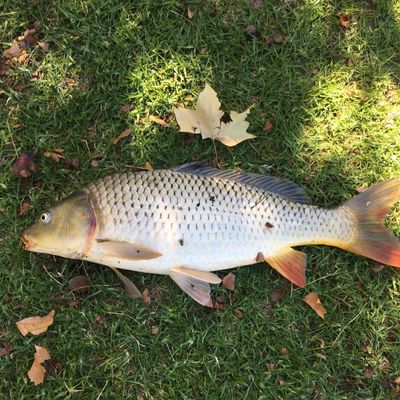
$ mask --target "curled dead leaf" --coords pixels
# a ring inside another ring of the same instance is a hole
[[[343,28],[348,29],[350,24],[350,15],[348,14],[342,14],[340,15],[339,16],[339,20],[340,24]]]
[[[154,122],[164,127],[169,128],[170,128],[170,124],[168,123],[164,120],[155,116],[151,115],[149,117],[150,121]]]
[[[311,292],[303,298],[303,301],[309,305],[323,320],[326,313],[326,309],[325,308],[322,304],[320,300],[317,292]]]
[[[223,287],[229,290],[234,291],[235,291],[235,275],[231,272],[225,276],[222,281]]]
[[[7,341],[5,342],[3,342],[2,345],[4,347],[0,347],[0,357],[4,357],[9,355],[11,353],[12,347],[11,342]]]
[[[29,333],[34,335],[38,335],[42,333],[47,331],[48,327],[53,324],[55,314],[55,310],[51,310],[47,315],[42,317],[38,316],[30,317],[24,319],[16,323],[18,329],[23,336],[25,336]]]
[[[149,305],[151,303],[151,299],[149,290],[146,287],[142,293],[142,300],[144,304]]]
[[[49,43],[45,42],[38,41],[37,43],[40,48],[41,48],[43,52],[48,52],[49,48]]]
[[[18,42],[15,40],[14,40],[11,47],[3,52],[3,57],[8,58],[12,58],[20,56],[22,50],[19,46]]]
[[[26,198],[22,201],[19,212],[18,213],[18,217],[21,217],[25,215],[29,208],[30,204],[30,200],[27,198]]]
[[[35,32],[36,32],[36,29],[29,29],[25,30],[24,34],[18,37],[18,41],[20,42],[20,47],[23,49],[27,49],[36,45],[37,39]]]
[[[234,313],[237,318],[239,319],[243,319],[243,313],[240,309],[236,308],[235,310],[234,308]]]
[[[193,11],[189,8],[187,8],[187,16],[190,21],[192,19],[194,15]]]
[[[267,120],[264,125],[263,130],[265,132],[266,132],[273,128],[273,124],[268,120]]]
[[[12,167],[13,172],[16,177],[19,177],[26,178],[30,176],[34,173],[36,172],[36,166],[34,162],[34,157],[32,153],[26,153],[28,154],[24,154],[17,159],[14,163]]]
[[[34,361],[28,373],[28,376],[31,382],[32,382],[36,385],[43,383],[46,370],[42,365],[43,362],[51,359],[50,353],[46,348],[35,345],[36,351],[34,357]]]
[[[271,292],[270,299],[271,303],[274,304],[281,300],[285,296],[286,292],[287,291],[283,288],[279,288],[281,289],[275,289]]]
[[[45,157],[50,158],[57,162],[58,162],[62,159],[65,159],[65,156],[57,152],[44,152],[43,155]]]
[[[131,134],[132,130],[129,128],[126,129],[120,133],[117,137],[113,139],[113,144],[115,145],[119,143],[122,139],[127,137]]]

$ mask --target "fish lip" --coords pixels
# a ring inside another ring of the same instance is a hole
[[[34,246],[35,245],[33,241],[26,236],[27,235],[22,234],[20,237],[20,239],[22,242],[22,243],[24,250],[31,250]]]

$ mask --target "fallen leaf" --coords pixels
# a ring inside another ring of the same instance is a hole
[[[400,376],[395,379],[394,380],[393,382],[395,383],[393,384],[400,385]]]
[[[73,158],[75,159],[65,159],[64,161],[64,165],[66,169],[72,170],[78,168],[80,165],[80,160],[77,158]]]
[[[279,288],[281,289],[275,289],[271,292],[270,299],[271,303],[275,304],[276,303],[284,297],[286,293],[286,290],[283,288]]]
[[[235,289],[235,275],[231,272],[225,276],[222,281],[223,287],[229,290],[234,291]]]
[[[152,326],[151,329],[151,334],[153,335],[157,335],[159,332],[159,327],[157,326]]]
[[[12,169],[15,176],[18,177],[26,178],[30,176],[35,172],[36,172],[36,166],[33,159],[33,155],[32,153],[28,153],[19,157],[14,163]]]
[[[279,43],[283,42],[283,39],[284,37],[282,33],[278,31],[273,34],[273,38],[275,43]]]
[[[275,364],[273,363],[269,363],[268,365],[267,363],[267,368],[269,372],[271,372],[275,370]]]
[[[238,113],[233,110],[230,115],[231,121],[227,123],[220,121],[224,114],[220,108],[221,104],[218,99],[216,92],[206,83],[204,90],[200,94],[198,98],[195,110],[191,110],[180,107],[174,107],[174,112],[181,132],[186,132],[190,133],[201,134],[203,139],[209,138],[214,140],[218,140],[228,146],[234,146],[243,141],[248,139],[255,138],[255,136],[246,132],[249,123],[245,120],[251,108],[242,113]]]
[[[303,301],[307,303],[323,320],[326,313],[326,310],[322,304],[318,296],[318,292],[311,292],[303,298]]]
[[[45,52],[48,52],[49,48],[49,43],[45,42],[38,41],[37,43],[40,48]]]
[[[62,153],[66,150],[62,148],[57,148],[53,150],[54,152],[58,153]]]
[[[7,341],[2,343],[3,347],[0,347],[0,357],[4,357],[9,355],[12,349],[12,347],[11,342]]]
[[[339,17],[339,21],[341,26],[346,29],[350,28],[349,27],[350,21],[350,15],[348,14],[341,14]]]
[[[101,328],[106,328],[107,326],[107,324],[105,318],[101,315],[97,315],[95,321],[96,325]]]
[[[145,288],[141,295],[143,303],[147,305],[149,305],[151,303],[151,299],[149,290],[146,288]]]
[[[255,38],[260,36],[260,32],[256,26],[254,25],[247,25],[245,28],[245,33],[247,37],[248,38],[250,39]]]
[[[81,275],[77,275],[70,279],[68,283],[69,289],[73,292],[80,294],[84,294],[89,292],[90,290],[91,284],[89,280],[86,276]]]
[[[94,159],[92,159],[90,163],[93,167],[97,167],[99,164],[98,160]]]
[[[285,383],[285,382],[283,378],[279,378],[278,381],[279,385],[284,385]]]
[[[145,169],[149,171],[153,171],[154,169],[152,165],[148,162],[146,162],[144,166]]]
[[[21,54],[17,57],[17,61],[21,64],[23,64],[29,56],[29,53],[27,51],[23,50],[22,50]]]
[[[32,382],[36,385],[43,383],[46,370],[41,364],[45,361],[51,359],[50,353],[43,347],[35,345],[36,352],[34,356],[34,361],[28,373],[28,376]]]
[[[192,19],[194,15],[193,11],[189,8],[187,8],[187,15],[188,19],[192,20],[190,19]]]
[[[72,308],[73,307],[75,307],[80,304],[81,301],[79,300],[73,300],[69,302],[68,305],[68,306]]]
[[[284,356],[288,356],[289,354],[289,352],[287,348],[286,347],[282,347],[280,351],[281,351],[281,352]]]
[[[58,162],[62,159],[65,159],[65,156],[56,152],[44,152],[43,155],[45,157],[50,158],[57,162]]]
[[[316,353],[316,356],[321,359],[324,360],[328,359],[327,358],[324,354],[320,353]]]
[[[267,120],[264,125],[263,130],[265,132],[266,132],[271,129],[273,128],[273,124],[268,120]]]
[[[38,316],[30,317],[24,319],[16,323],[17,327],[22,335],[25,336],[29,333],[34,335],[38,335],[42,333],[47,331],[48,327],[53,324],[55,314],[55,310],[51,310],[47,315],[42,317]]]
[[[169,128],[170,128],[170,124],[169,124],[164,120],[155,116],[151,115],[149,117],[150,121],[154,122],[164,127]]]
[[[3,52],[3,57],[7,58],[11,58],[18,57],[21,53],[22,51],[18,44],[18,42],[14,40],[11,47]]]
[[[367,378],[372,378],[374,374],[373,368],[370,366],[369,366],[365,369],[364,374],[364,376]]]
[[[30,200],[26,198],[22,201],[19,212],[18,213],[18,217],[21,217],[25,215],[29,208],[30,204]]]
[[[243,319],[243,314],[241,310],[237,308],[235,310],[234,308],[234,313],[237,318],[242,319]]]
[[[128,128],[126,129],[120,133],[117,137],[113,139],[113,144],[115,145],[119,143],[121,139],[122,139],[130,135],[132,131],[130,128]]]
[[[134,108],[133,105],[129,104],[125,105],[120,108],[120,112],[124,113],[128,113],[129,112]]]
[[[253,7],[257,9],[261,7],[262,5],[262,0],[251,0],[250,2]]]
[[[20,42],[20,47],[23,49],[27,49],[36,45],[37,39],[35,34],[36,30],[37,29],[27,29],[24,33],[23,35],[18,37],[18,41]]]

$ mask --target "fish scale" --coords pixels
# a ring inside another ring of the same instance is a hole
[[[203,270],[212,271],[256,263],[260,252],[266,259],[282,247],[295,243],[302,244],[314,241],[337,241],[338,234],[346,241],[351,235],[351,218],[347,218],[343,210],[325,210],[315,206],[294,203],[276,194],[238,182],[207,176],[202,176],[168,170],[133,172],[114,174],[91,184],[87,188],[95,207],[99,228],[96,238],[111,240],[132,242],[151,248],[161,253],[162,257],[152,260],[137,260],[116,264],[119,268],[167,274],[171,268],[181,265]]]

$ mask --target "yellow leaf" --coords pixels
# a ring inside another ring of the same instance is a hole
[[[242,113],[231,111],[231,117],[232,121],[228,123],[220,122],[224,112],[220,109],[221,105],[216,93],[207,83],[205,88],[200,94],[198,98],[195,110],[191,110],[180,107],[173,109],[181,132],[185,132],[201,134],[203,139],[209,138],[214,140],[218,140],[228,146],[234,146],[244,140],[256,137],[246,132],[249,123],[245,120],[251,108]]]
[[[34,356],[34,361],[28,373],[28,376],[35,385],[42,384],[44,380],[45,368],[41,364],[45,361],[51,358],[49,351],[43,347],[37,346],[35,345],[36,352]]]
[[[231,122],[227,123],[222,122],[220,131],[216,138],[216,139],[221,141],[224,144],[231,147],[236,145],[241,142],[248,139],[254,138],[257,136],[247,133],[246,131],[249,126],[249,122],[245,120],[247,116],[250,111],[250,107],[249,109],[242,113],[238,113],[234,111],[231,112],[230,116],[232,120]]]
[[[38,316],[30,317],[24,319],[16,323],[17,327],[22,335],[25,336],[29,333],[32,333],[33,335],[37,335],[41,333],[46,332],[49,326],[53,324],[55,312],[56,311],[52,309],[48,315],[42,317]]]
[[[317,292],[311,292],[303,298],[303,301],[307,303],[323,320],[326,313],[326,309],[322,304],[320,300]]]

